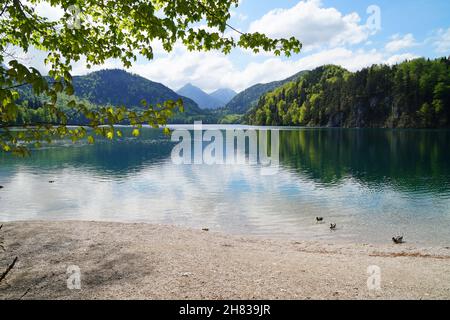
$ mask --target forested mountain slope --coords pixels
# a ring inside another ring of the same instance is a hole
[[[103,70],[91,73],[85,76],[76,76],[73,80],[75,95],[81,98],[86,99],[95,104],[100,105],[112,105],[117,106],[124,105],[128,107],[141,107],[141,100],[144,99],[150,104],[162,103],[168,100],[176,100],[183,98],[186,113],[191,114],[201,113],[197,104],[189,98],[183,97],[167,87],[160,83],[154,82],[140,76],[118,69],[112,69],[108,70]]]
[[[418,59],[392,66],[384,65],[375,65],[354,73],[348,71],[340,67],[329,65],[318,68],[304,75],[296,81],[290,82],[262,96],[257,105],[245,117],[245,122],[257,125],[287,125],[345,127],[429,128],[450,127],[450,61],[446,57],[434,60]]]
[[[260,97],[266,93],[275,89],[276,88],[281,86],[286,83],[293,81],[297,79],[308,71],[302,71],[286,79],[280,81],[276,81],[264,84],[258,84],[251,87],[243,91],[238,94],[225,106],[225,110],[230,114],[244,114],[257,104]]]

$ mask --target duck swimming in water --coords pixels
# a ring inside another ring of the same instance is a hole
[[[316,217],[316,221],[319,222],[323,222],[324,218],[322,217]]]
[[[336,228],[336,223],[333,224],[332,222],[330,225],[330,229],[333,230],[337,229]]]
[[[392,240],[395,244],[400,244],[404,243],[404,239],[403,241],[404,237],[402,236],[395,236],[397,237],[393,237]]]

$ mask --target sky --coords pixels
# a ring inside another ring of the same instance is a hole
[[[208,52],[189,52],[180,44],[170,53],[165,53],[159,45],[155,44],[155,57],[151,62],[141,56],[128,71],[164,84],[172,89],[177,90],[187,83],[191,83],[208,92],[221,88],[230,88],[238,92],[254,84],[284,79],[302,70],[310,70],[323,64],[336,64],[353,71],[378,63],[394,64],[409,59],[420,57],[433,58],[450,55],[450,1],[446,0],[294,0],[241,0],[239,7],[231,10],[232,17],[228,24],[244,32],[261,32],[276,38],[287,38],[294,36],[304,44],[301,52],[290,57],[277,57],[270,53],[256,54],[236,47],[229,56],[216,51]],[[96,70],[108,68],[123,68],[119,61],[109,60],[103,65],[87,69],[83,60],[73,65],[73,75],[82,75]],[[27,59],[42,72],[46,72],[48,68],[42,63],[45,53],[32,50],[27,55]],[[40,4],[36,11],[50,18],[58,16],[59,9]],[[233,35],[233,30],[227,30],[226,34]]]

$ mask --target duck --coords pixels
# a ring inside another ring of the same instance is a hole
[[[56,182],[54,180],[50,180],[49,183],[51,184]]]
[[[0,189],[3,189],[4,187],[0,185]]]
[[[395,236],[397,237],[393,237],[392,240],[395,244],[400,244],[404,243],[404,239],[403,241],[404,237],[402,236]]]
[[[337,223],[331,223],[330,225],[330,229],[333,230],[335,230],[337,225],[335,224]]]
[[[324,218],[322,217],[316,217],[316,221],[319,222],[323,222]]]

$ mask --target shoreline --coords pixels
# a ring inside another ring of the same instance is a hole
[[[450,247],[419,248],[406,243],[402,245],[390,245],[335,243],[270,239],[252,236],[240,236],[171,226],[140,223],[97,222],[79,221],[22,221],[18,222],[4,222],[0,234],[0,242],[6,251],[0,250],[0,273],[18,256],[17,264],[0,284],[0,299],[103,299],[450,299]],[[81,290],[68,290],[67,285],[67,266],[79,266],[81,273]],[[368,266],[379,266],[381,290],[369,290],[367,282],[370,275],[367,271]]]

